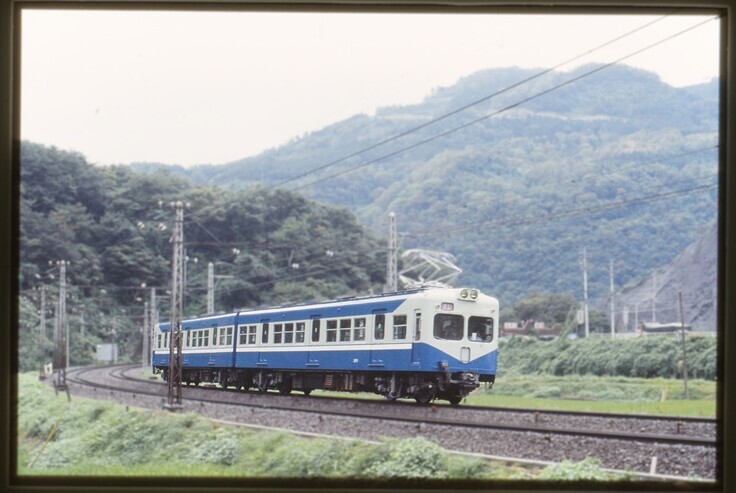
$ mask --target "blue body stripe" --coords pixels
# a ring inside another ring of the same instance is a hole
[[[445,362],[451,372],[474,372],[478,374],[492,375],[496,373],[497,363],[497,351],[493,351],[470,362],[464,363],[425,343],[415,343],[412,349],[393,350],[381,349],[355,349],[336,351],[323,351],[298,348],[292,348],[276,352],[238,352],[235,358],[235,368],[242,369],[295,370],[343,371],[393,371],[428,372],[441,371],[440,363]],[[183,367],[214,368],[232,368],[230,361],[231,353],[210,353],[184,354],[182,360]],[[168,366],[168,354],[154,355],[154,366]]]

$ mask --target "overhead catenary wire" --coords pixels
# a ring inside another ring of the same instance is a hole
[[[490,113],[482,116],[443,132],[415,143],[351,167],[299,186],[293,188],[290,190],[301,190],[349,173],[370,165],[399,155],[459,131],[503,113],[565,87],[646,51],[719,18],[717,15],[696,24],[618,58],[613,61],[599,66],[561,83],[522,99]]]
[[[434,118],[422,124],[413,127],[344,156],[280,182],[271,187],[277,188],[292,182],[341,163],[347,160],[402,138],[462,112],[470,108],[491,100],[491,99],[539,78],[555,70],[634,34],[663,20],[681,9],[678,8],[664,15],[635,28],[590,49],[556,64],[508,86]]]

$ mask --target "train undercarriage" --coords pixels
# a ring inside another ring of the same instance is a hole
[[[182,368],[182,385],[196,385],[203,383],[217,384],[220,388],[253,389],[264,393],[269,390],[278,390],[282,395],[297,391],[308,395],[314,390],[320,390],[375,393],[384,396],[391,401],[400,398],[412,398],[422,405],[437,399],[449,401],[453,405],[457,405],[483,382],[493,383],[495,375],[480,375],[470,372],[458,372],[452,373],[448,370],[430,373],[386,372],[297,371],[289,370],[259,369],[236,369]],[[159,370],[163,375],[164,381],[168,379],[168,369],[164,368]]]

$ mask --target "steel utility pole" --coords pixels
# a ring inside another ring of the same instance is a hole
[[[584,314],[585,337],[589,337],[589,318],[588,295],[588,290],[587,267],[587,251],[584,246],[583,253],[583,257],[582,264],[583,274],[584,308]]]
[[[168,398],[166,408],[173,411],[182,409],[182,378],[181,343],[181,324],[183,305],[184,264],[183,233],[183,220],[184,202],[177,201],[171,205],[175,208],[175,225],[173,237],[172,266],[171,311],[170,323],[169,344]]]
[[[59,298],[56,307],[56,318],[54,338],[54,353],[53,364],[56,375],[55,386],[57,390],[68,390],[66,379],[66,373],[69,363],[69,340],[67,331],[68,327],[66,319],[66,268],[69,262],[64,260],[56,261],[60,269],[59,279]]]
[[[686,400],[690,399],[689,398],[688,385],[688,372],[687,355],[685,335],[685,327],[683,305],[682,297],[682,293],[680,290],[678,293],[680,314],[681,320],[681,339],[682,343],[683,363],[684,391]]]
[[[398,248],[397,244],[396,221],[395,214],[392,212],[388,214],[389,220],[388,254],[387,269],[387,292],[395,292],[398,288],[398,261],[397,254]]]
[[[40,365],[39,380],[45,380],[46,376],[45,370],[46,352],[46,286],[42,285],[40,289],[40,301],[39,334]]]
[[[656,272],[654,272],[652,278],[652,323],[656,322]]]
[[[144,314],[143,325],[141,333],[142,337],[142,369],[147,367],[149,347],[149,339],[148,335],[150,332],[149,309],[149,304],[147,300],[144,304]]]
[[[611,337],[614,338],[615,336],[615,322],[614,299],[614,281],[613,260],[611,259],[609,263],[610,279],[610,317]]]
[[[214,275],[214,263],[210,262],[208,264],[207,296],[207,313],[210,314],[215,313],[215,292],[216,286],[218,281],[222,279],[231,279],[235,277],[231,275]],[[291,262],[288,263],[291,265]]]

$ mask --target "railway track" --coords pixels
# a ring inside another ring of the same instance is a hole
[[[492,452],[507,448],[516,457],[555,461],[565,459],[578,460],[591,455],[602,458],[607,467],[651,472],[652,457],[659,457],[659,473],[713,478],[715,473],[716,425],[713,419],[632,415],[606,413],[571,413],[559,411],[535,411],[487,407],[420,406],[413,404],[366,399],[291,396],[184,387],[183,394],[188,410],[199,411],[204,407],[221,406],[232,409],[224,412],[225,419],[240,418],[257,422],[270,415],[271,420],[294,422],[299,430],[306,428],[318,431],[332,428],[343,434],[351,430],[404,429],[415,435],[420,434],[445,446],[448,441],[454,444],[446,448],[473,453],[486,453],[490,450],[484,440],[479,443],[478,437],[489,437]],[[166,383],[148,380],[132,374],[140,371],[139,365],[81,369],[71,372],[66,379],[71,383],[109,392],[126,392],[140,399],[145,396],[159,403],[166,395]],[[700,457],[691,464],[675,463],[683,457]],[[501,447],[499,440],[510,444]],[[631,452],[611,453],[626,449]]]

